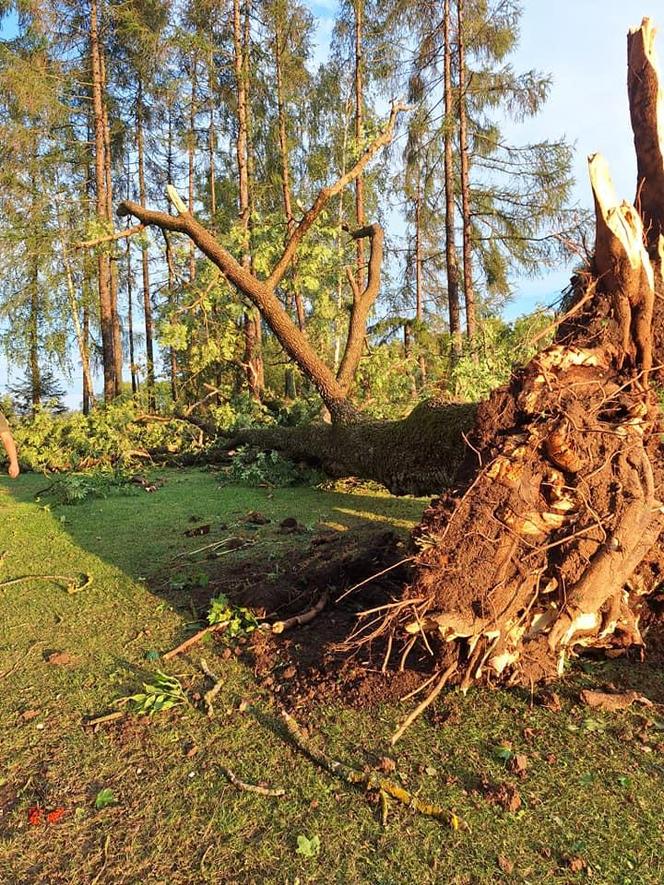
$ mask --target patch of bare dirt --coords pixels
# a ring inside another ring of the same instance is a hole
[[[390,671],[381,672],[387,645],[384,639],[363,647],[361,653],[351,656],[340,647],[356,627],[359,613],[398,601],[409,577],[407,541],[391,530],[366,529],[344,532],[327,530],[314,535],[300,551],[291,551],[286,558],[268,564],[251,560],[230,565],[223,563],[206,588],[193,590],[191,602],[195,611],[206,612],[211,597],[223,592],[235,604],[251,608],[260,619],[285,621],[312,608],[325,593],[328,597],[328,604],[311,622],[279,634],[258,630],[234,650],[252,665],[257,681],[276,696],[287,709],[298,710],[318,702],[336,700],[356,707],[370,707],[398,700],[421,684],[431,670],[430,654],[411,654],[401,671],[393,672],[402,652],[401,648],[393,648]]]

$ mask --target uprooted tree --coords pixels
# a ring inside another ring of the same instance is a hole
[[[360,630],[355,641],[364,644],[388,637],[388,657],[395,638],[409,648],[423,642],[448,676],[455,671],[465,684],[488,675],[516,682],[554,677],[577,646],[639,646],[640,607],[661,582],[664,558],[656,543],[664,526],[662,420],[656,387],[664,366],[664,311],[662,307],[664,244],[664,107],[653,48],[654,30],[648,18],[628,36],[628,91],[638,168],[636,205],[617,201],[605,161],[597,154],[589,159],[596,214],[596,246],[593,264],[574,278],[574,301],[558,328],[556,340],[478,408],[456,484],[427,510],[418,531],[419,548],[414,579],[399,600]],[[269,279],[261,282],[241,267],[193,217],[175,194],[170,194],[179,215],[169,216],[125,202],[119,212],[136,216],[141,222],[187,233],[264,316],[281,344],[317,387],[334,420],[331,428],[300,431],[301,454],[323,447],[322,461],[336,469],[381,478],[393,487],[432,488],[446,476],[469,411],[429,405],[418,408],[404,421],[379,426],[362,422],[347,397],[359,352],[357,342],[378,284],[382,233],[375,225],[354,234],[371,238],[371,271],[365,293],[355,292],[344,371],[335,378],[280,307],[275,291],[301,241],[329,198],[357,175],[392,134],[400,107],[394,106],[386,131],[376,139],[348,175],[321,193],[292,234]]]

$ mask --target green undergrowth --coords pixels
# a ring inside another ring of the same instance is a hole
[[[189,654],[164,662],[160,656],[198,626],[201,613],[190,610],[191,588],[205,582],[210,567],[234,570],[245,558],[258,558],[269,571],[323,526],[351,532],[373,525],[408,530],[418,519],[425,502],[387,497],[371,489],[251,488],[222,484],[215,472],[190,469],[149,474],[155,491],[86,499],[75,507],[33,499],[45,481],[36,475],[0,483],[0,582],[30,574],[57,575],[60,580],[36,580],[0,587],[0,690],[3,694],[0,739],[0,883],[293,883],[446,883],[547,882],[658,883],[664,880],[661,798],[664,781],[664,709],[637,707],[614,715],[578,706],[578,690],[610,683],[639,690],[656,702],[664,702],[664,678],[655,664],[589,663],[576,669],[558,689],[563,708],[558,712],[537,705],[527,692],[484,689],[442,697],[433,716],[419,718],[393,750],[388,738],[414,702],[359,712],[323,704],[304,722],[312,738],[332,756],[360,768],[393,758],[398,770],[390,775],[420,797],[454,809],[471,829],[458,831],[394,805],[383,828],[378,805],[310,763],[287,741],[273,697],[256,683],[250,665],[209,636]],[[118,722],[87,728],[84,719],[117,710],[114,700],[177,690],[181,684],[187,699],[149,715],[147,702]],[[251,539],[251,543],[215,561],[181,555],[229,536]],[[198,669],[201,657],[223,682],[210,720],[196,702],[213,684]],[[243,792],[230,784],[222,769],[231,769],[240,780],[286,789],[283,799]],[[510,812],[491,798],[500,784],[511,784],[521,804]],[[282,536],[274,528],[285,517],[295,517],[304,531]],[[62,578],[83,574],[91,581],[76,593]],[[31,824],[35,808],[64,813]],[[249,513],[260,513],[269,523],[246,523]],[[515,769],[516,756],[526,759],[521,777]]]

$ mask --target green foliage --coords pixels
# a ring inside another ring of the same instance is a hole
[[[119,492],[125,494],[135,494],[139,490],[131,481],[131,475],[119,470],[102,471],[97,470],[87,473],[73,473],[67,474],[56,480],[45,490],[39,495],[40,500],[46,497],[55,504],[73,505],[80,504],[91,498],[105,498],[113,492]]]
[[[170,576],[169,581],[169,589],[176,591],[181,591],[186,589],[201,588],[206,588],[209,584],[209,578],[208,574],[202,571],[198,571],[193,574],[189,574],[178,572]]]
[[[322,480],[322,476],[319,471],[305,465],[297,464],[284,458],[276,451],[258,452],[247,446],[242,446],[235,451],[230,467],[226,468],[224,480],[228,483],[240,483],[251,486],[288,487],[298,485],[318,485]]]
[[[97,794],[95,800],[95,809],[99,811],[111,806],[118,804],[115,796],[113,792],[110,788],[102,788]]]
[[[187,702],[183,687],[177,678],[166,674],[157,669],[152,683],[143,683],[144,692],[129,696],[126,700],[131,711],[139,715],[147,715],[151,716]]]
[[[536,343],[532,342],[551,325],[552,316],[546,311],[517,319],[511,326],[496,318],[485,320],[480,328],[478,345],[473,352],[466,352],[451,370],[449,388],[454,397],[462,401],[476,402],[486,398],[493,389],[507,383],[514,368],[524,364],[552,339],[553,330],[542,336]]]
[[[224,639],[230,640],[249,634],[258,628],[260,622],[249,609],[239,606],[233,606],[226,595],[220,594],[211,599],[208,620],[210,626],[225,626]]]
[[[297,846],[296,853],[310,859],[319,856],[321,847],[320,838],[317,834],[310,838],[304,835],[297,835]]]
[[[60,472],[85,470],[91,467],[109,468],[144,461],[148,452],[163,451],[171,453],[196,452],[201,450],[197,429],[185,422],[174,420],[163,422],[137,421],[138,409],[132,402],[119,400],[109,406],[96,409],[87,417],[78,412],[59,416],[40,410],[33,419],[26,419],[17,423],[13,430],[23,468],[38,471]]]

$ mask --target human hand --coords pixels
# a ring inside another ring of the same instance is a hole
[[[20,468],[18,462],[13,462],[9,464],[8,474],[10,478],[14,479],[18,477],[20,472]]]

